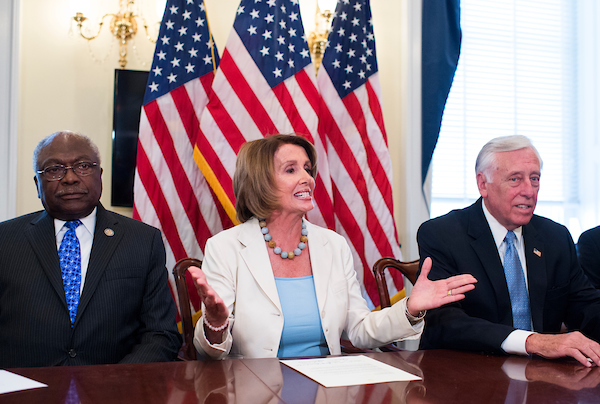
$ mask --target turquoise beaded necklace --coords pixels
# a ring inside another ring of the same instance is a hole
[[[290,252],[282,251],[280,247],[276,245],[276,242],[272,238],[267,227],[265,219],[259,219],[259,223],[264,239],[268,244],[269,247],[273,249],[273,252],[278,255],[283,259],[292,259],[296,256],[301,254],[302,250],[306,248],[307,236],[308,232],[306,224],[303,220],[302,223],[302,227],[300,241],[297,248]]]

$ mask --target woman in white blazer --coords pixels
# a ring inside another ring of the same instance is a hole
[[[316,150],[305,138],[293,135],[275,135],[243,144],[239,152],[233,182],[236,199],[236,214],[242,224],[217,234],[207,241],[202,269],[190,268],[203,304],[203,316],[195,330],[194,345],[200,353],[212,358],[223,358],[229,354],[247,357],[305,356],[341,353],[340,340],[344,332],[355,347],[364,348],[380,346],[403,339],[417,339],[422,331],[425,310],[465,298],[463,293],[474,288],[475,279],[470,275],[462,275],[434,282],[426,279],[432,262],[427,259],[409,298],[405,298],[391,307],[371,313],[361,294],[349,246],[342,236],[307,222],[303,216],[314,207],[312,200],[316,174]]]

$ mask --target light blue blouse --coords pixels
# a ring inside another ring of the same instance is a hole
[[[310,276],[290,278],[275,277],[276,284],[283,313],[284,325],[277,357],[315,356],[328,355],[329,351],[322,328],[313,277],[311,274]]]

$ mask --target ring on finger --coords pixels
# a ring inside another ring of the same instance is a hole
[[[450,289],[449,291],[448,289],[447,296],[452,296],[452,290]]]

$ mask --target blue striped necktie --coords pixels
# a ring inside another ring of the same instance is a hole
[[[515,244],[516,237],[513,231],[508,231],[504,241],[506,245],[506,249],[504,257],[504,270],[510,297],[514,327],[523,330],[531,330],[531,320],[529,300],[524,274]]]
[[[76,234],[75,230],[82,222],[77,220],[75,221],[68,221],[64,224],[68,229],[63,238],[58,252],[60,263],[62,279],[71,323],[71,327],[73,327],[77,311],[80,296],[81,274],[81,261],[80,244]]]

